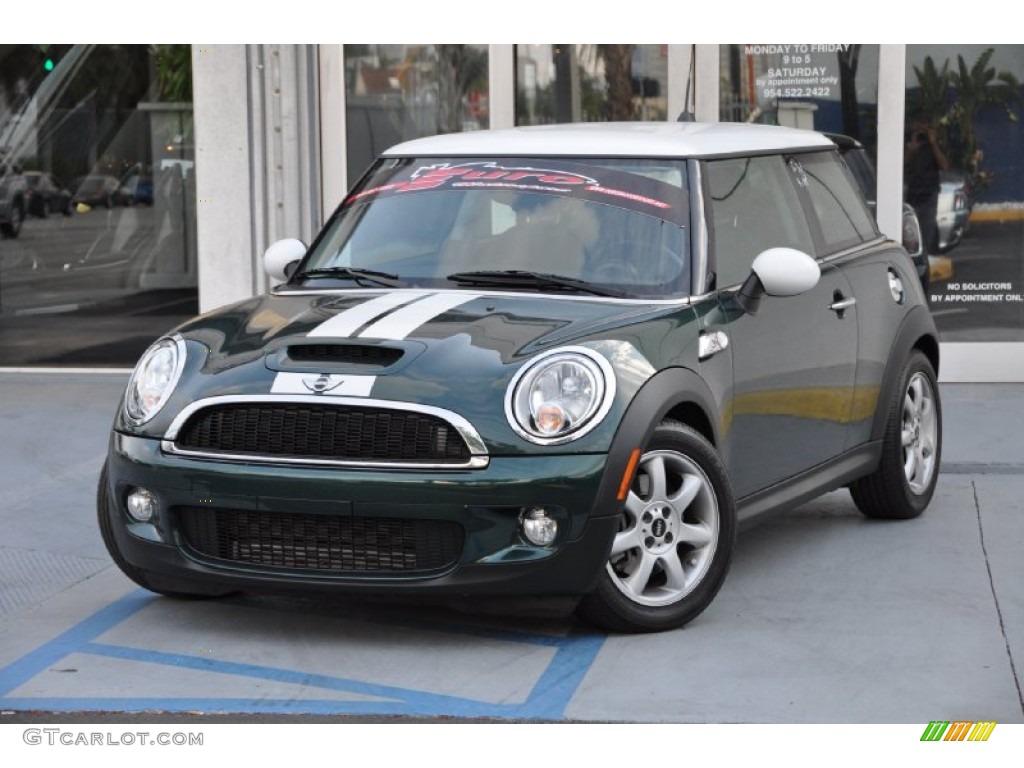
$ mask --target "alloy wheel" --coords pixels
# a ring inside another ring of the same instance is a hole
[[[655,450],[641,456],[636,479],[627,497],[621,526],[613,541],[611,556],[607,567],[613,583],[630,601],[647,606],[666,606],[680,601],[698,586],[707,573],[715,553],[719,536],[720,512],[715,492],[706,474],[693,460],[675,450]]]
[[[911,491],[916,494],[921,494],[928,488],[935,470],[935,456],[938,430],[934,394],[927,377],[920,370],[911,377],[904,396],[901,436],[904,473]]]

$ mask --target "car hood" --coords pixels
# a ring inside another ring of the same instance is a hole
[[[342,294],[277,293],[244,302],[198,317],[180,329],[181,334],[201,340],[223,363],[251,357],[253,353],[268,355],[288,344],[314,344],[388,346],[433,346],[464,336],[463,344],[496,355],[506,364],[555,345],[672,311],[678,304],[663,305],[600,298],[465,291],[397,290],[392,291],[355,291]]]
[[[214,397],[247,396],[351,397],[420,404],[448,409],[472,420],[487,441],[506,450],[517,441],[505,420],[503,402],[510,380],[525,362],[542,351],[569,346],[585,346],[607,357],[615,371],[622,408],[657,368],[696,356],[696,325],[685,320],[696,315],[684,302],[658,304],[592,297],[425,290],[370,291],[359,290],[328,294],[286,290],[204,314],[177,329],[189,348],[188,361],[173,400],[148,429],[164,430],[176,411],[197,400]],[[662,340],[654,349],[672,350],[673,360],[647,358],[640,350],[645,333]],[[693,336],[693,345],[678,343]],[[672,333],[683,335],[666,344]]]

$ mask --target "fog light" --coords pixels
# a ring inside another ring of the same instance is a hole
[[[526,511],[521,520],[522,531],[527,540],[538,546],[548,546],[555,540],[558,526],[557,521],[549,515],[547,511],[541,508],[533,508]]]
[[[157,503],[156,497],[148,490],[141,488],[136,488],[131,491],[127,497],[126,502],[127,511],[132,518],[139,522],[149,522],[155,514]]]

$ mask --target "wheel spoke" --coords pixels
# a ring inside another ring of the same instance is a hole
[[[687,581],[685,570],[681,561],[677,550],[673,549],[660,558],[660,562],[665,571],[666,577],[665,587],[671,590],[682,591],[686,589]]]
[[[923,483],[926,479],[927,467],[926,458],[923,445],[919,443],[915,451],[916,457],[916,470],[914,479],[916,483]]]
[[[634,571],[623,580],[626,586],[636,595],[642,595],[648,583],[656,561],[656,557],[645,550],[642,553],[641,558]]]
[[[920,404],[919,411],[922,419],[932,418],[934,410],[934,404],[932,398],[925,395]]]
[[[934,454],[934,444],[931,437],[922,437],[921,444],[921,456],[928,458],[932,457]]]
[[[905,397],[904,406],[904,423],[912,422],[917,414],[917,406],[912,397],[909,390]]]
[[[705,523],[701,522],[696,524],[681,523],[678,530],[679,538],[680,541],[693,545],[698,548],[703,547],[711,543],[712,539],[711,528]]]
[[[611,556],[614,557],[632,549],[639,547],[642,542],[641,532],[639,527],[635,523],[631,528],[617,533],[613,541]]]
[[[631,491],[630,491],[627,497],[625,507],[628,512],[633,515],[634,519],[639,519],[644,510],[646,504],[638,495]]]
[[[919,412],[923,398],[922,383],[922,379],[918,376],[914,376],[910,383],[908,395],[910,393],[915,404],[915,412]]]
[[[904,466],[905,475],[908,481],[912,481],[916,473],[917,465],[917,458],[915,448],[911,448],[906,451],[905,463]]]
[[[674,496],[668,499],[669,503],[681,518],[684,513],[697,496],[703,486],[703,482],[698,476],[691,474],[687,474],[683,476],[682,485],[678,493]]]
[[[649,500],[662,499],[666,499],[666,472],[663,456],[654,456],[646,463],[645,467],[650,481]]]
[[[912,429],[904,428],[901,432],[901,443],[903,447],[907,447],[913,444],[914,438],[914,433]]]

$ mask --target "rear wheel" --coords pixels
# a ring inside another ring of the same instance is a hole
[[[914,350],[905,364],[901,376],[901,383],[894,400],[890,403],[880,465],[874,473],[850,485],[851,496],[859,510],[868,517],[882,519],[908,519],[920,515],[930,502],[937,480],[941,455],[941,406],[935,372],[928,358],[918,350]]]
[[[580,602],[580,613],[587,619],[610,630],[625,632],[652,632],[681,627],[701,613],[715,597],[724,580],[731,561],[736,531],[735,507],[725,468],[713,447],[696,430],[674,421],[668,421],[658,426],[640,459],[608,560],[597,589]]]

